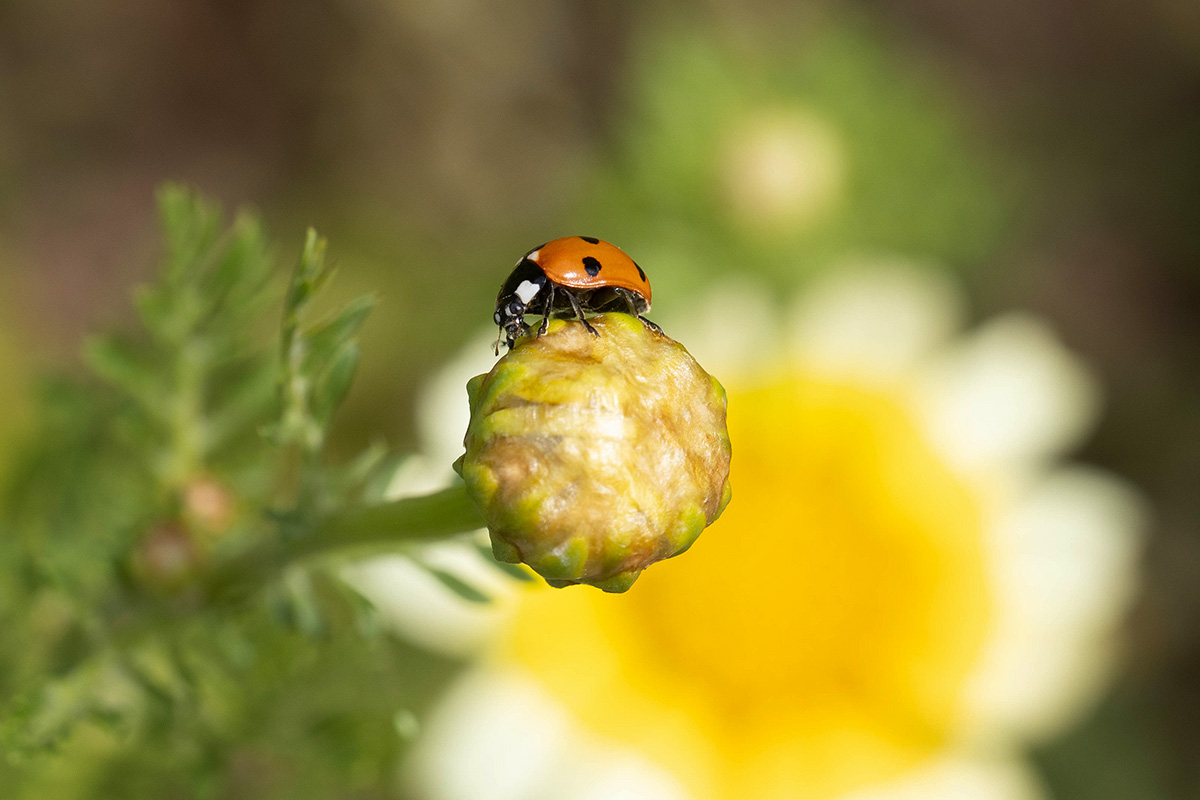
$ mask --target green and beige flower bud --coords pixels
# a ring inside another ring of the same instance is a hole
[[[465,439],[466,453],[456,466],[487,521],[495,557],[506,562],[525,562],[555,587],[585,582],[610,592],[625,592],[648,565],[686,551],[730,500],[729,470],[731,449],[726,426],[725,390],[675,340],[650,330],[632,316],[612,312],[590,320],[600,335],[592,336],[576,321],[553,320],[545,336],[526,336],[487,373],[469,381],[471,420]]]

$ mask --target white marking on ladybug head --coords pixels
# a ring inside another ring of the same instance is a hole
[[[516,288],[515,293],[524,304],[528,305],[535,295],[537,295],[541,288],[538,284],[525,280],[520,283]]]
[[[538,257],[540,253],[540,249],[532,252],[525,257],[530,260],[536,262],[538,261]]]

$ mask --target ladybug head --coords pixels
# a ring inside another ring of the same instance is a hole
[[[516,293],[498,298],[494,315],[494,321],[501,330],[507,344],[510,349],[514,346],[516,338],[522,334],[526,329],[524,318],[527,308],[525,303]]]
[[[542,313],[544,304],[542,297],[547,281],[546,275],[535,262],[526,257],[519,262],[502,287],[497,298],[494,315],[494,323],[500,327],[510,349],[515,345],[516,338],[526,331],[524,316],[528,313]]]

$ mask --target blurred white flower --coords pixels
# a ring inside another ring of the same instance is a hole
[[[404,779],[409,789],[434,798],[470,798],[474,800],[686,800],[688,795],[679,781],[632,750],[594,740],[576,724],[546,690],[528,675],[518,672],[494,670],[473,675],[462,681],[446,699],[410,759],[413,769]],[[496,734],[501,727],[506,734],[500,738]],[[464,749],[471,755],[463,759]]]
[[[845,181],[845,156],[838,134],[816,114],[794,109],[759,110],[734,125],[727,138],[721,160],[724,173],[721,177],[728,211],[735,221],[751,231],[760,233],[789,232],[806,229],[828,218],[841,198]]]
[[[631,797],[880,800],[1038,800],[1044,791],[1019,751],[1067,726],[1102,692],[1119,652],[1118,628],[1136,588],[1136,562],[1145,511],[1139,495],[1117,477],[1060,460],[1086,436],[1098,413],[1098,392],[1088,372],[1041,322],[1021,314],[1003,317],[957,337],[964,303],[946,279],[906,264],[850,264],[807,289],[783,314],[762,288],[745,282],[719,286],[685,318],[660,320],[728,388],[735,497],[725,514],[690,552],[649,572],[624,596],[579,589],[529,591],[483,623],[475,644],[492,638],[481,668],[435,715],[411,759],[408,789],[429,800]],[[430,424],[428,451],[455,453],[467,417],[464,398],[460,414],[440,399]],[[476,366],[461,364],[447,370],[457,382]]]

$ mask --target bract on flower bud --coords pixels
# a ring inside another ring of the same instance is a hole
[[[496,557],[504,562],[525,562],[555,587],[585,582],[610,592],[625,592],[649,564],[684,552],[719,515],[732,496],[728,480],[731,450],[727,431],[725,391],[678,343],[625,314],[611,313],[590,319],[599,336],[593,336],[577,321],[552,320],[545,336],[526,336],[487,373],[468,382],[472,418],[465,439],[466,454],[455,465],[485,517]]]

